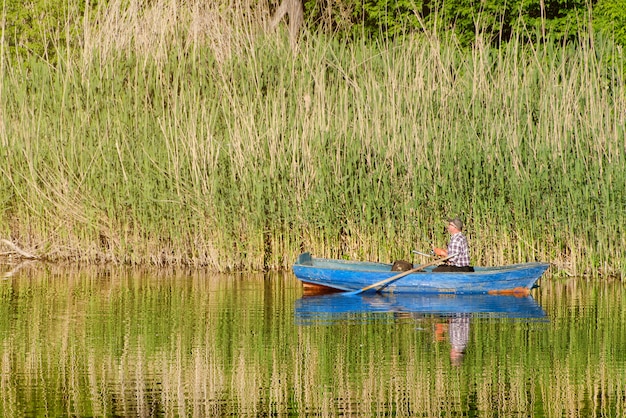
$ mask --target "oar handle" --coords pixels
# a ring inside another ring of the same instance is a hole
[[[456,256],[458,254],[449,254],[448,256],[438,259],[435,260],[431,262],[419,266],[415,269],[421,270],[425,268],[433,265],[438,264]]]
[[[419,266],[416,268],[412,270],[410,270],[411,273],[417,271],[422,270],[426,267],[437,264],[439,264],[455,256],[457,254],[452,254],[443,258],[435,260],[429,263]],[[403,276],[398,275],[398,276],[393,277],[386,282],[381,285],[377,291],[380,291],[393,282],[403,277]]]
[[[430,254],[429,254],[415,250],[412,250],[412,253],[420,255],[431,258],[434,257],[434,253],[432,250]]]
[[[419,266],[412,269],[403,272],[399,274],[375,283],[371,285],[365,287],[357,291],[357,293],[361,293],[376,287],[384,285],[389,282],[391,282],[399,279],[405,276],[418,271],[422,269],[422,268],[427,266]]]
[[[426,267],[443,262],[457,255],[455,254],[451,254],[446,257],[439,259],[433,261],[416,267],[410,270],[403,272],[399,274],[367,286],[361,289],[347,293],[350,294],[359,294],[376,287],[386,285],[405,276],[423,269]]]

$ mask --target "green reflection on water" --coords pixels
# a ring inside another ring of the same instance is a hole
[[[622,303],[626,292],[621,282],[594,284],[579,280],[563,282],[545,280],[533,296],[546,313],[548,321],[471,317],[466,352],[460,361],[451,358],[450,319],[431,315],[355,312],[337,320],[301,325],[294,318],[294,305],[303,292],[291,274],[249,275],[210,275],[198,273],[149,273],[124,270],[54,270],[31,269],[0,283],[0,413],[4,416],[151,416],[280,415],[515,416],[624,416],[626,412],[626,319]]]

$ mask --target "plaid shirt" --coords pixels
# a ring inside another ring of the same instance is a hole
[[[460,267],[469,266],[470,262],[469,249],[466,237],[460,232],[452,235],[447,248],[449,254],[455,254],[457,255],[448,260],[448,264]]]

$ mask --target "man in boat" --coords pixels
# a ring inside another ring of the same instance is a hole
[[[456,218],[448,219],[447,230],[451,236],[447,248],[433,248],[434,253],[441,257],[446,257],[450,254],[455,254],[455,256],[446,261],[446,264],[441,265],[432,270],[435,272],[472,272],[475,270],[470,265],[469,246],[466,238],[462,232],[463,228],[463,223],[458,217]]]

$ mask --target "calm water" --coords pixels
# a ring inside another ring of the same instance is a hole
[[[300,285],[290,273],[262,275],[214,275],[173,272],[145,273],[122,270],[64,270],[30,265],[0,283],[0,415],[5,416],[309,416],[537,416],[626,417],[626,286],[620,281],[596,284],[581,280],[543,279],[531,298],[499,297],[465,297],[409,298],[346,296],[303,297]]]

